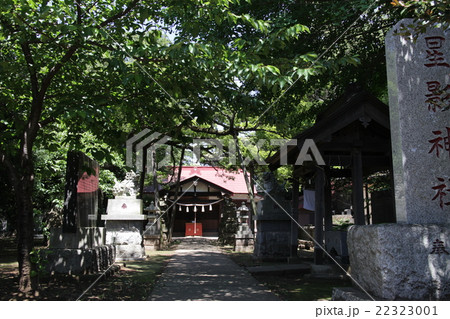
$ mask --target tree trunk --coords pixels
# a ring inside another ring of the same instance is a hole
[[[32,191],[33,189],[33,174],[25,173],[17,184],[15,188],[17,211],[17,226],[18,248],[19,280],[19,290],[22,292],[27,293],[36,288],[35,280],[32,278],[31,273],[33,269],[33,266],[30,260],[30,254],[33,248],[34,225],[33,216]],[[31,166],[31,171],[33,170]]]
[[[253,215],[256,215],[257,211],[256,203],[254,199],[254,195],[253,188],[254,184],[251,180],[252,176],[249,177],[244,162],[238,143],[237,135],[235,133],[234,137],[236,150],[241,166],[241,168],[243,172],[244,178],[249,196],[250,206]]]
[[[168,232],[168,242],[170,243],[172,239],[174,224],[176,216],[177,211],[176,206],[178,206],[174,203],[171,209],[170,213]],[[184,155],[185,153],[185,147],[183,147],[182,150],[179,163],[179,166],[175,190],[174,202],[176,202],[178,199],[180,184],[181,177],[181,173]]]
[[[24,156],[23,154],[30,154],[29,151],[22,152],[22,161],[14,161],[18,165],[14,165],[12,160],[0,151],[0,163],[5,166],[13,186],[13,191],[15,196],[17,228],[17,238],[18,244],[17,255],[19,267],[19,291],[27,293],[36,288],[36,280],[33,280],[31,274],[33,266],[30,260],[30,254],[33,248],[34,225],[33,216],[33,203],[32,198],[34,182],[34,166],[30,156]],[[23,148],[22,151],[27,149]]]

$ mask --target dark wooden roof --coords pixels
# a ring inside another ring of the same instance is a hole
[[[339,98],[335,101],[323,112],[317,116],[315,125],[296,136],[297,145],[288,146],[288,164],[295,164],[301,148],[306,139],[313,139],[325,161],[327,167],[334,166],[351,167],[351,153],[353,149],[361,149],[364,169],[364,173],[367,174],[390,168],[391,162],[390,156],[391,150],[389,118],[389,111],[388,106],[366,91],[356,86],[352,86]],[[267,160],[272,171],[280,167],[280,154],[279,152]],[[309,162],[298,168],[303,176],[314,169],[314,163]]]

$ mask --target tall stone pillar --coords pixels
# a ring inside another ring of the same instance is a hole
[[[368,293],[380,298],[421,300],[442,299],[450,295],[450,122],[449,106],[450,74],[450,31],[436,28],[428,29],[414,40],[411,36],[403,37],[396,33],[404,26],[413,25],[413,20],[406,19],[399,22],[386,36],[386,49],[394,180],[397,224],[385,224],[350,227],[348,241],[352,276]]]

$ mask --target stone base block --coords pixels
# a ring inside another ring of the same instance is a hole
[[[144,236],[158,236],[159,238],[160,231],[159,227],[156,225],[147,225],[147,226],[144,232]]]
[[[94,273],[104,271],[115,262],[116,250],[113,245],[106,245],[88,249],[51,249],[41,252],[47,261],[46,267],[46,271],[50,273],[77,274]]]
[[[376,297],[389,300],[438,300],[450,297],[450,225],[388,224],[380,224],[378,225],[356,226],[350,227],[347,238],[349,251],[352,276],[363,288]]]
[[[152,251],[156,251],[160,249],[160,236],[144,236],[144,242],[145,254],[147,255]]]
[[[143,221],[135,221],[113,220],[108,220],[106,224],[106,244],[125,245],[140,245],[142,242],[142,237]]]
[[[116,261],[117,261],[140,260],[141,259],[145,258],[145,252],[144,248],[140,245],[115,245],[117,253],[116,254]]]
[[[291,257],[291,222],[288,220],[257,220],[257,230],[255,243],[254,256],[256,259],[263,260],[287,260],[287,258]],[[294,243],[295,251],[298,244]]]
[[[269,260],[284,259],[289,258],[291,254],[290,247],[290,233],[286,232],[258,232],[256,236],[256,242],[254,252],[255,258],[263,260]]]
[[[252,238],[235,238],[235,242],[234,251],[239,252],[253,252],[254,250],[254,239]]]
[[[105,228],[101,227],[82,227],[77,229],[75,233],[66,233],[62,232],[62,228],[55,228],[51,229],[50,240],[49,247],[56,249],[86,249],[95,247],[105,245]]]

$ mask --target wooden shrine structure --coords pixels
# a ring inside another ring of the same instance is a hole
[[[296,136],[295,135],[296,145],[287,145],[287,165],[294,165],[293,194],[292,208],[298,207],[298,192],[300,180],[313,180],[315,191],[315,214],[314,218],[316,242],[324,244],[324,231],[332,230],[331,191],[330,177],[350,177],[352,190],[352,206],[355,224],[362,225],[366,223],[364,213],[364,199],[363,178],[377,172],[386,171],[392,172],[389,112],[388,106],[358,86],[352,84],[342,96],[335,101],[323,112],[317,116],[315,125]],[[315,161],[304,162],[301,166],[295,164],[304,143],[308,139],[313,139],[325,162],[323,166],[317,165]],[[271,170],[275,170],[281,166],[283,155],[279,152],[267,160]],[[323,251],[315,244],[315,263],[320,265],[323,261]],[[395,222],[395,213],[392,208],[392,213],[377,219],[378,222]],[[295,215],[296,209],[292,209]]]

